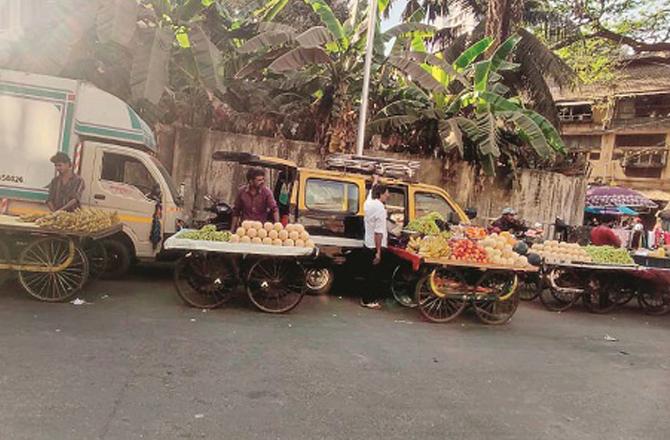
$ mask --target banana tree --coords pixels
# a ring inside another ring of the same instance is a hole
[[[467,49],[451,65],[438,56],[408,52],[392,59],[392,64],[425,96],[418,107],[407,101],[394,102],[380,110],[372,128],[406,127],[429,121],[439,134],[440,146],[446,151],[456,151],[459,157],[478,162],[488,174],[494,174],[499,165],[515,166],[520,161],[528,164],[528,152],[534,153],[537,158],[546,159],[565,152],[565,147],[555,127],[540,114],[524,107],[517,97],[509,97],[510,89],[504,85],[504,72],[516,70],[519,66],[507,61],[522,37],[514,35],[502,43],[488,59],[479,60],[492,44],[492,38],[484,38]]]
[[[363,70],[363,58],[366,42],[366,25],[365,14],[355,14],[351,12],[349,18],[342,23],[324,0],[304,0],[320,18],[321,24],[299,33],[286,24],[265,23],[259,27],[259,33],[240,47],[238,52],[242,54],[252,54],[253,58],[248,65],[238,71],[237,78],[253,77],[262,80],[300,73],[310,81],[318,82],[319,87],[313,94],[314,117],[318,120],[319,129],[315,140],[330,151],[345,151],[351,149],[355,140],[356,128],[356,109],[360,94]],[[375,40],[376,68],[385,61],[383,44],[392,38],[419,33],[430,36],[433,27],[418,22],[401,24],[389,30],[383,36],[378,30]],[[388,2],[382,0],[371,3],[382,10],[387,6]]]

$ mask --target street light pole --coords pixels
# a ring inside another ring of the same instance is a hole
[[[363,149],[365,137],[366,122],[368,106],[369,88],[374,40],[376,24],[377,0],[369,0],[368,25],[367,33],[366,50],[364,66],[364,75],[359,117],[358,132],[356,148],[356,155],[363,155]]]

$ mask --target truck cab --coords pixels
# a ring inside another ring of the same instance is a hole
[[[0,70],[0,154],[11,159],[0,163],[0,200],[5,213],[15,215],[47,211],[45,204],[48,184],[55,175],[53,166],[48,159],[57,152],[65,152],[72,160],[75,171],[85,180],[85,190],[82,196],[82,206],[117,212],[123,224],[123,231],[103,242],[110,256],[110,277],[120,276],[134,260],[151,261],[159,256],[163,238],[176,232],[182,221],[181,198],[171,177],[156,157],[156,143],[152,131],[127,103],[87,83],[70,79],[4,70]]]

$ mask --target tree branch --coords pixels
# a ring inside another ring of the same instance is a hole
[[[566,38],[550,46],[551,50],[558,50],[566,47],[581,40],[586,40],[596,38],[602,38],[623,45],[628,45],[637,52],[670,51],[670,42],[663,41],[650,43],[635,39],[635,38],[620,34],[606,28],[599,23],[595,23],[595,32],[588,34],[581,34],[577,33]]]

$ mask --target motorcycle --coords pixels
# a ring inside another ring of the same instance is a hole
[[[197,226],[199,228],[207,224],[215,225],[218,230],[230,230],[232,219],[232,213],[233,211],[231,206],[225,202],[218,200],[211,196],[207,195],[203,197],[209,204],[204,210],[212,214],[209,218]]]

